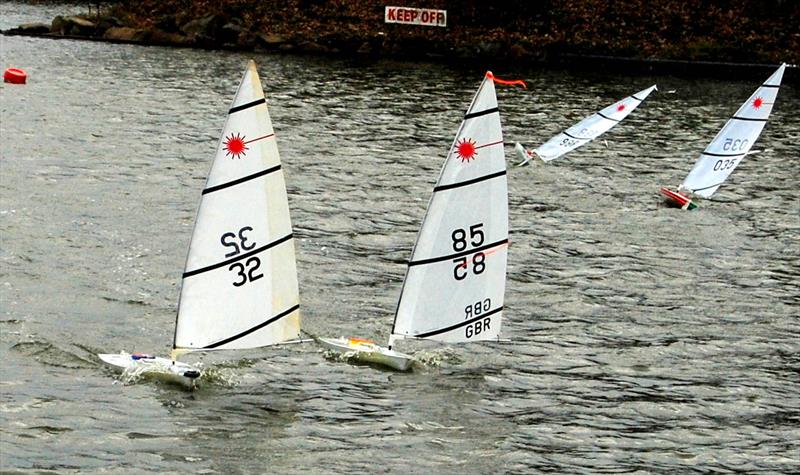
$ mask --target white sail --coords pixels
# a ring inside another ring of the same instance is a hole
[[[174,343],[176,349],[234,349],[264,346],[295,338],[299,335],[299,296],[292,229],[283,174],[274,133],[262,88],[254,63],[250,60],[229,112],[211,169],[202,196],[183,276]]]
[[[447,342],[458,342],[497,339],[500,330],[504,298],[508,237],[507,179],[502,130],[493,81],[487,73],[466,114],[444,163],[413,251],[399,301],[389,345],[397,338],[423,338]]]
[[[786,65],[782,64],[750,97],[724,126],[706,148],[680,187],[705,198],[711,197],[718,188],[746,156],[764,128],[775,102]]]
[[[656,85],[650,87],[625,98],[587,117],[563,132],[555,136],[533,151],[545,162],[553,160],[589,142],[609,130],[620,122],[642,103],[653,90],[657,90]]]

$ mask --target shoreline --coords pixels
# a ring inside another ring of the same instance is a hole
[[[794,24],[800,32],[800,7],[783,0],[765,0],[776,5],[767,10],[759,0],[745,0],[727,9],[707,8],[701,0],[652,0],[652,9],[635,9],[644,0],[532,2],[510,0],[505,6],[461,4],[444,0],[431,0],[429,7],[448,10],[447,27],[396,24],[384,22],[384,4],[369,0],[334,2],[318,0],[243,0],[237,3],[191,0],[140,0],[136,2],[123,1],[91,15],[56,16],[50,23],[32,23],[0,31],[0,35],[215,50],[321,56],[370,61],[383,59],[468,65],[512,70],[543,68],[635,74],[662,74],[748,80],[761,79],[783,62],[789,63],[784,82],[795,83],[800,75],[793,63],[800,63],[800,33],[792,33]],[[393,0],[393,4],[408,4],[406,0]],[[740,22],[738,15],[752,16]],[[737,18],[736,24],[724,19]]]
[[[781,64],[767,64],[703,61],[653,58],[636,58],[602,55],[592,55],[566,54],[560,57],[553,57],[545,59],[522,59],[492,58],[488,59],[481,57],[448,59],[438,55],[410,55],[401,57],[361,53],[357,51],[349,53],[272,48],[243,49],[230,45],[201,45],[158,42],[149,42],[132,39],[94,37],[90,36],[19,32],[11,30],[0,30],[1,36],[18,36],[54,40],[88,41],[101,43],[208,50],[304,55],[336,58],[341,59],[376,60],[389,59],[412,62],[437,62],[478,64],[490,61],[494,64],[518,69],[523,68],[553,68],[585,72],[601,72],[623,73],[642,75],[647,74],[665,74],[680,77],[695,76],[699,75],[707,78],[730,79],[731,74],[736,75],[736,80],[756,80],[774,71]],[[796,65],[788,64],[783,80],[784,84],[800,84],[800,68]]]

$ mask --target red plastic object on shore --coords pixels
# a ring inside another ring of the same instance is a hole
[[[26,84],[27,75],[25,71],[21,69],[17,68],[10,67],[5,70],[3,76],[4,82],[8,83],[17,84]]]

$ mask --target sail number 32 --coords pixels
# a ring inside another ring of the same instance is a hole
[[[256,247],[256,243],[249,240],[245,233],[254,230],[249,226],[244,226],[237,233],[229,232],[224,233],[220,239],[221,244],[227,248],[232,248],[231,251],[225,254],[225,258],[235,257],[243,252],[250,251]],[[257,256],[252,256],[243,262],[234,262],[229,267],[229,271],[236,273],[237,279],[231,284],[238,287],[263,277],[263,273],[256,273],[261,263]]]
[[[451,234],[452,242],[452,247],[455,252],[461,252],[471,248],[475,248],[481,246],[485,240],[485,235],[483,231],[483,223],[479,223],[469,226],[469,236],[465,229],[459,228],[455,229]],[[477,275],[483,273],[486,267],[485,260],[485,253],[481,252],[477,252],[469,256],[463,256],[452,260],[456,264],[453,270],[453,275],[456,280],[462,280],[466,278],[469,273],[471,263],[471,272]]]

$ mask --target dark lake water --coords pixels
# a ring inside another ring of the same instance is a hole
[[[149,379],[122,378],[101,364],[94,353],[124,350],[167,353],[171,345],[179,282],[197,204],[224,119],[247,59],[257,61],[281,151],[296,235],[304,328],[324,336],[361,336],[385,342],[415,236],[444,156],[484,71],[429,63],[357,62],[325,58],[188,50],[0,36],[0,65],[22,67],[30,74],[27,86],[0,85],[0,469],[13,472],[194,473],[556,473],[795,472],[800,471],[800,198],[800,94],[791,84],[782,87],[772,117],[755,148],[767,150],[747,158],[715,196],[690,213],[662,206],[657,189],[680,182],[708,142],[759,82],[496,68],[495,75],[527,79],[529,89],[497,87],[505,138],[535,146],[597,109],[657,82],[660,90],[608,135],[548,165],[509,169],[511,242],[503,335],[511,342],[419,348],[422,365],[404,374],[330,360],[312,344],[203,356],[208,374],[193,393]],[[52,19],[62,7],[2,3],[0,28]]]

